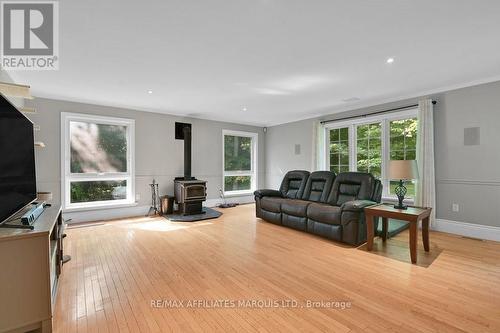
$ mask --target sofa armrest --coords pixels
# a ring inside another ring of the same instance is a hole
[[[280,191],[268,189],[262,189],[254,192],[254,196],[257,198],[268,197],[282,197],[282,193]]]
[[[377,203],[369,200],[352,200],[354,201],[345,202],[341,207],[342,241],[352,245],[359,245],[366,241],[366,229],[364,209]],[[375,219],[374,230],[377,228],[378,223]]]
[[[361,212],[367,207],[377,204],[376,202],[368,200],[354,200],[352,201],[345,202],[341,207],[343,213],[345,211],[356,212]]]

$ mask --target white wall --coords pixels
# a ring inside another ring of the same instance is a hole
[[[435,106],[435,147],[437,206],[436,211],[438,219],[464,222],[489,226],[500,227],[500,154],[499,144],[500,140],[500,81],[451,91],[430,96],[439,103]],[[418,98],[321,117],[272,127],[268,129],[266,145],[266,187],[277,188],[284,173],[293,169],[305,169],[310,170],[313,157],[312,139],[314,120],[333,119],[353,115],[358,115],[385,109],[416,103]],[[480,127],[482,143],[478,146],[465,146],[463,141],[465,127]],[[301,144],[301,155],[293,155],[295,144]],[[452,203],[459,203],[460,212],[452,212]]]
[[[117,217],[141,214],[150,206],[151,197],[149,185],[154,177],[159,184],[160,194],[173,194],[173,178],[179,176],[183,176],[183,141],[174,139],[174,122],[179,121],[192,123],[193,136],[192,141],[192,174],[199,179],[207,180],[208,197],[212,203],[219,197],[219,190],[222,185],[222,130],[226,129],[253,132],[258,132],[258,188],[263,187],[265,183],[265,137],[262,128],[242,125],[189,118],[183,118],[169,115],[125,109],[39,98],[27,102],[27,106],[34,107],[37,112],[29,117],[41,128],[35,134],[36,140],[44,142],[48,147],[36,150],[37,176],[38,191],[50,191],[54,193],[54,201],[59,203],[61,174],[60,167],[60,112],[67,112],[91,114],[135,119],[136,192],[140,197],[137,204],[139,208],[133,208],[82,213],[70,216],[76,220],[95,220],[104,217]],[[233,199],[245,202],[254,198],[250,196]]]
[[[313,128],[315,120],[340,118],[349,115],[356,115],[414,103],[419,99],[415,98],[351,111],[272,127],[264,134],[260,128],[233,124],[177,117],[167,115],[46,99],[37,99],[26,102],[27,106],[34,106],[39,112],[31,117],[41,127],[41,131],[36,133],[36,140],[46,142],[47,148],[37,151],[39,191],[53,191],[59,201],[60,181],[60,137],[59,132],[60,112],[76,112],[132,118],[136,119],[137,192],[141,197],[138,203],[140,207],[149,205],[149,183],[154,176],[160,183],[161,194],[172,192],[172,178],[182,174],[182,142],[173,140],[174,121],[193,122],[193,175],[208,180],[208,194],[210,199],[216,199],[222,180],[222,150],[220,137],[222,129],[228,129],[259,132],[259,187],[277,188],[285,171],[296,169],[312,170],[313,160]],[[439,102],[435,107],[435,137],[437,204],[436,211],[438,219],[490,226],[500,227],[500,153],[498,149],[500,116],[500,81],[451,91],[430,96]],[[481,146],[463,146],[463,130],[467,127],[481,127]],[[0,70],[0,81],[13,82],[6,72]],[[454,202],[460,205],[460,212],[453,212],[450,207]],[[301,144],[301,154],[295,155],[294,150],[295,144]]]
[[[275,189],[279,187],[284,174],[290,170],[311,170],[313,161],[313,136],[314,122],[311,120],[295,122],[279,126],[275,126],[268,128],[266,135],[266,142],[268,146],[266,149],[266,163],[265,167],[266,173],[266,187]],[[295,154],[295,145],[300,144],[300,154]]]
[[[500,226],[500,159],[500,82],[496,82],[448,92],[439,96],[439,103],[435,115],[435,143],[437,195],[437,216],[443,219],[492,226]],[[481,144],[476,146],[464,146],[464,128],[475,127],[480,127]],[[460,212],[452,212],[452,203],[458,203],[460,207]]]

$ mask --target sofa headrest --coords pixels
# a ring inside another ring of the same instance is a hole
[[[302,197],[310,172],[303,170],[293,170],[286,173],[284,177],[279,190],[282,194],[283,197],[294,199]]]
[[[304,200],[319,202],[326,202],[331,189],[331,187],[335,178],[335,173],[330,171],[316,171],[311,173],[308,179],[302,198]]]
[[[374,194],[376,180],[370,173],[352,172],[345,172],[343,173],[339,173],[335,179],[327,201],[330,204],[339,206],[348,201],[357,200],[371,200]]]

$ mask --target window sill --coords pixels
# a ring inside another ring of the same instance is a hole
[[[382,202],[395,203],[399,202],[398,201],[397,197],[392,197],[388,196],[390,197],[382,197]],[[413,205],[414,203],[414,199],[412,198],[410,199],[405,199],[404,198],[403,203],[409,205]]]
[[[119,203],[105,204],[101,204],[93,206],[75,206],[63,209],[63,212],[67,212],[67,213],[71,212],[92,211],[99,210],[112,209],[129,207],[133,207],[138,206],[138,202],[129,202],[125,203]]]

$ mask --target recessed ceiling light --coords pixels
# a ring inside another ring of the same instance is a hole
[[[147,92],[148,94],[152,94],[154,92],[152,90],[148,90]]]
[[[392,58],[389,58],[385,61],[389,64],[390,64],[394,62],[394,58],[390,57]]]
[[[248,108],[244,107],[243,106],[242,111],[247,111],[247,109]]]

